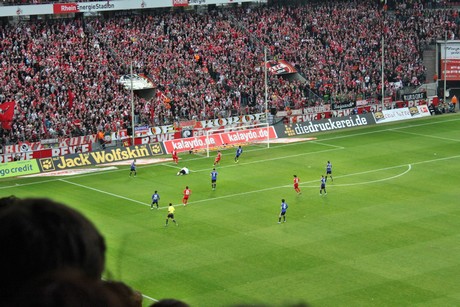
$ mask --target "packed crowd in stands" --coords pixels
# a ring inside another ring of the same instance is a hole
[[[131,93],[118,82],[119,77],[129,73],[131,63],[134,73],[146,74],[157,87],[152,97],[135,95],[135,124],[157,126],[190,119],[200,120],[242,114],[263,112],[265,108],[264,62],[264,47],[268,49],[268,59],[284,59],[300,71],[305,79],[288,80],[269,73],[268,105],[282,111],[286,106],[297,108],[336,101],[344,102],[361,97],[373,97],[381,94],[381,39],[385,37],[385,84],[387,93],[394,94],[391,82],[399,82],[406,86],[417,86],[425,81],[425,68],[422,61],[423,48],[442,38],[447,30],[450,39],[458,39],[460,19],[455,9],[432,10],[413,0],[410,5],[400,3],[392,10],[386,11],[373,2],[353,1],[345,3],[339,2],[308,3],[298,6],[269,6],[241,7],[204,13],[190,12],[163,12],[149,15],[87,20],[59,20],[12,24],[0,28],[0,102],[17,101],[15,117],[11,130],[2,130],[3,144],[52,138],[93,134],[99,131],[114,131],[131,126]]]

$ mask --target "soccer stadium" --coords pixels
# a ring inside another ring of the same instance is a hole
[[[128,0],[91,1],[0,0],[0,272],[0,306],[268,306],[460,306],[460,213],[457,188],[460,184],[460,123],[458,100],[460,96],[460,3],[444,0],[371,0],[367,1],[267,0]]]

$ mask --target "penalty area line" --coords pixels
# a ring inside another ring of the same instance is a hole
[[[123,199],[128,201],[133,202],[146,206],[150,206],[150,204],[148,204],[132,199],[119,195],[105,191],[94,188],[80,184],[76,183],[64,179],[60,179],[58,180],[72,185],[87,189],[104,194],[109,195],[114,197]]]

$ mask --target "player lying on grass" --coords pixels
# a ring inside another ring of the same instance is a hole
[[[189,173],[189,169],[187,167],[183,167],[177,174],[177,176],[188,175]]]

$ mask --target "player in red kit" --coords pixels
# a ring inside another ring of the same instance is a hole
[[[177,152],[174,148],[173,150],[172,153],[172,158],[175,163],[178,164],[178,159],[179,161],[178,157]]]
[[[187,185],[183,192],[183,197],[182,201],[184,206],[186,206],[188,202],[189,196],[191,195],[191,191]]]
[[[214,162],[214,167],[215,165],[216,167],[217,163],[218,165],[221,159],[221,152],[219,151],[218,150],[217,155]]]
[[[297,193],[297,194],[301,194],[301,192],[299,186],[299,181],[300,181],[298,177],[296,175],[292,175],[294,176],[294,181],[293,179],[294,184],[294,188]]]

